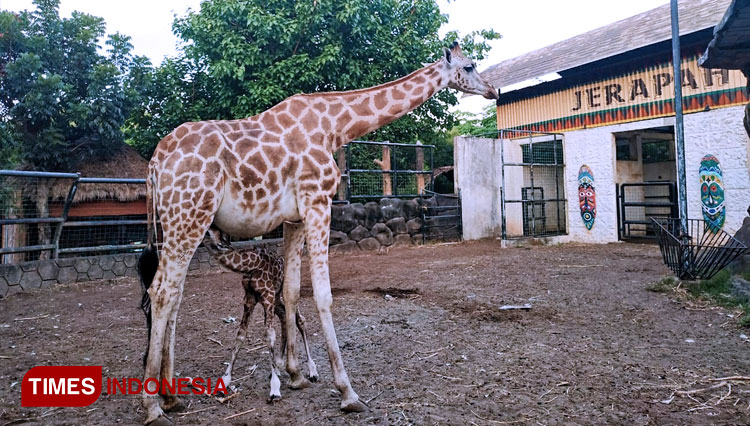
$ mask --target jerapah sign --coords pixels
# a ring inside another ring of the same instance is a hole
[[[673,115],[674,85],[671,62],[662,65],[603,80],[588,83],[547,94],[502,104],[498,108],[498,128],[504,129],[515,128],[548,132],[578,129]],[[699,67],[696,58],[683,60],[681,67],[682,77],[683,108],[686,113],[701,111],[710,108],[742,105],[748,102],[745,92],[746,80],[740,70],[706,69]]]

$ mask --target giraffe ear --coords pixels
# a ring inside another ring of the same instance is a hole
[[[445,60],[449,65],[451,63],[452,55],[450,49],[446,48],[444,48],[444,52]]]

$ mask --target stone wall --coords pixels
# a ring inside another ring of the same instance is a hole
[[[421,214],[422,199],[403,200],[394,198],[383,198],[379,202],[355,203],[343,205],[333,205],[332,210],[332,216],[330,240],[331,252],[347,252],[363,250],[371,251],[394,245],[403,245],[420,244],[422,240],[421,229],[422,229]]]
[[[111,279],[121,277],[133,277],[137,276],[136,266],[140,253],[120,254],[25,262],[18,264],[0,265],[0,299],[12,294],[49,287],[58,284],[67,284],[102,279]],[[204,248],[200,246],[190,263],[188,275],[196,275],[210,271],[219,271],[218,261]],[[282,244],[280,240],[270,240],[266,241],[255,241],[247,243],[237,243],[236,246],[240,247],[252,244],[261,244],[267,247],[278,249]]]

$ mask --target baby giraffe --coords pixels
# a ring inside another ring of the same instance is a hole
[[[285,308],[281,297],[284,278],[284,259],[262,248],[254,247],[243,249],[233,249],[219,229],[211,228],[204,240],[204,245],[219,262],[228,269],[243,275],[242,282],[245,292],[243,316],[237,334],[231,359],[223,377],[224,385],[228,387],[231,381],[233,367],[240,348],[246,337],[249,319],[257,303],[260,302],[264,310],[264,320],[267,342],[271,358],[271,381],[268,402],[273,402],[281,397],[280,391],[279,368],[283,367],[283,358],[286,346]],[[305,321],[298,309],[296,313],[296,324],[303,340],[308,362],[308,377],[311,382],[318,381],[318,373],[309,348],[304,325]],[[274,315],[278,316],[281,322],[282,338],[281,353],[276,356],[275,347],[275,331],[272,325]]]

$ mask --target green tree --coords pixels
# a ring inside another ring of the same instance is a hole
[[[140,81],[131,75],[131,70],[141,71],[150,65],[142,58],[133,58],[131,54],[132,47],[127,36],[114,33],[107,41],[107,55],[98,53],[98,42],[105,34],[105,24],[101,18],[77,12],[67,19],[59,17],[59,0],[35,0],[36,11],[16,13],[0,10],[0,145],[0,152],[13,162],[21,162],[36,170],[59,171],[73,171],[81,161],[109,156],[119,148],[123,140],[121,128],[133,105],[140,103]]]
[[[191,12],[175,21],[174,32],[186,43],[183,52],[154,71],[149,99],[130,119],[126,127],[127,138],[146,156],[150,155],[159,139],[175,126],[188,120],[244,118],[259,113],[295,93],[347,90],[368,87],[399,78],[438,58],[443,47],[456,40],[461,42],[465,53],[481,60],[489,48],[486,40],[500,38],[494,31],[477,31],[460,39],[454,31],[441,40],[437,31],[447,21],[434,0],[347,0],[343,1],[277,0],[211,0],[202,3],[200,12]],[[448,108],[458,102],[453,91],[443,91],[410,114],[367,136],[370,140],[435,143],[454,125],[454,119]]]

